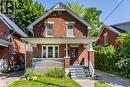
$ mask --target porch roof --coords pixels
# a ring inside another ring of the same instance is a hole
[[[8,41],[1,39],[0,40],[0,46],[7,47],[8,47],[8,46],[10,43]]]
[[[89,44],[97,40],[99,38],[97,37],[46,37],[42,38],[22,38],[29,43],[36,44]]]

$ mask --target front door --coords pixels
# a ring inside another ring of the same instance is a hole
[[[70,54],[71,58],[70,59],[70,63],[71,65],[76,64],[78,64],[78,48],[76,46],[75,48],[71,48],[70,50]]]

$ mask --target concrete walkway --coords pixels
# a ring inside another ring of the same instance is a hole
[[[95,81],[94,80],[86,79],[72,79],[81,85],[83,87],[94,87],[94,83]]]
[[[22,71],[19,71],[15,72],[8,73],[5,75],[0,77],[0,87],[5,87],[10,83],[16,81],[18,79],[19,79],[20,76],[23,75],[24,72]]]
[[[96,76],[97,74],[96,80],[105,82],[114,86],[115,87],[130,87],[130,79],[126,79],[116,76],[112,74],[109,74],[104,72],[98,71],[96,69]]]

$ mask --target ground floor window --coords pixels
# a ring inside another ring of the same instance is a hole
[[[59,56],[59,46],[55,45],[56,46],[50,45],[43,45],[42,48],[42,57],[45,58],[58,58]]]

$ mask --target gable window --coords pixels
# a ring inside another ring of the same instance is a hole
[[[105,46],[108,45],[108,34],[106,32],[104,35],[104,44]]]
[[[52,36],[53,34],[53,24],[49,23],[47,23],[46,26],[46,36]]]
[[[74,35],[74,23],[68,23],[67,26],[67,37],[73,37]]]

